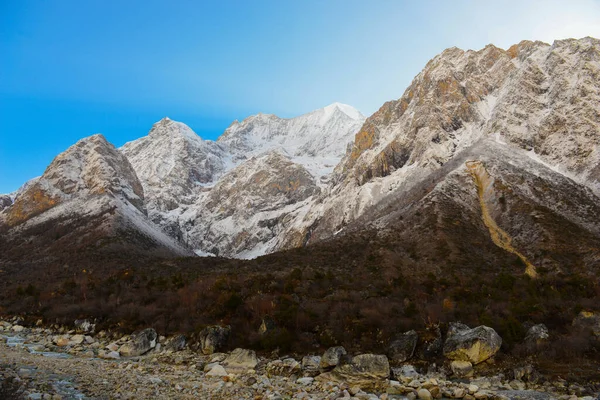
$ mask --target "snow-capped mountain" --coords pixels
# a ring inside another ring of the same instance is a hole
[[[336,239],[367,229],[397,247],[390,248],[405,265],[467,261],[488,265],[514,259],[531,277],[544,270],[560,270],[565,263],[597,266],[600,237],[600,196],[600,40],[590,38],[545,43],[524,41],[505,50],[489,45],[478,51],[451,48],[434,57],[414,79],[401,98],[386,103],[368,119],[351,107],[337,103],[290,120],[262,113],[232,124],[216,142],[201,139],[186,124],[164,119],[155,124],[147,136],[124,145],[120,154],[99,137],[91,137],[76,145],[78,155],[59,156],[40,179],[32,181],[13,198],[0,198],[0,223],[16,229],[37,216],[41,218],[72,199],[85,210],[76,215],[109,208],[96,206],[94,195],[102,195],[124,216],[130,210],[128,221],[144,222],[147,229],[168,234],[162,246],[174,239],[200,254],[248,258],[280,250]],[[128,207],[114,206],[115,200]]]
[[[317,185],[323,186],[365,119],[360,112],[348,105],[335,103],[324,108],[290,119],[280,118],[274,115],[260,114],[233,123],[216,142],[202,139],[184,124],[166,118],[156,123],[147,136],[126,144],[120,149],[130,161],[143,185],[149,217],[171,235],[191,246],[200,254],[216,253],[228,256],[259,255],[272,248],[264,244],[273,240],[275,228],[273,220],[282,221],[284,216],[296,209],[289,201],[302,202],[319,192]],[[262,214],[266,207],[270,209],[269,214]],[[256,213],[252,219],[241,218]]]
[[[144,192],[136,174],[126,157],[121,153],[101,135],[97,134],[81,140],[56,157],[40,177],[30,181],[17,192],[13,202],[0,213],[0,227],[3,231],[3,244],[12,249],[10,243],[14,241],[20,248],[25,243],[35,243],[35,252],[39,254],[56,247],[60,241],[68,241],[70,246],[62,250],[74,250],[81,245],[104,246],[103,240],[117,237],[124,232],[133,232],[137,240],[143,242],[147,252],[160,254],[164,252],[183,255],[190,254],[189,250],[176,241],[147,219],[144,203]],[[47,240],[50,235],[52,240],[45,242],[43,238]],[[29,241],[23,239],[29,237]]]
[[[295,162],[301,164],[306,168],[317,178],[328,175],[344,154],[348,144],[352,142],[354,135],[360,128],[364,122],[365,118],[360,112],[351,106],[339,103],[334,103],[326,107],[291,119],[280,118],[271,114],[260,114],[249,117],[240,122],[235,121],[217,141],[228,148],[235,161],[245,160],[253,156],[273,150],[277,150],[289,157]]]
[[[303,238],[303,242],[316,242],[344,232],[347,226],[373,220],[373,213],[378,214],[384,205],[396,209],[431,200],[428,196],[434,189],[438,192],[446,176],[461,175],[463,180],[471,175],[465,162],[481,160],[492,165],[508,163],[539,176],[545,176],[541,170],[550,170],[581,186],[580,190],[591,193],[580,205],[571,204],[572,209],[558,209],[551,203],[538,198],[536,207],[555,211],[554,219],[572,220],[575,207],[588,207],[592,201],[596,201],[600,186],[600,118],[598,112],[600,101],[600,41],[592,38],[557,41],[552,45],[539,42],[524,41],[506,50],[490,45],[479,51],[448,49],[430,61],[398,100],[385,103],[378,112],[368,118],[356,136],[353,145],[336,168],[335,182],[300,220],[293,221],[282,235],[289,242],[284,247],[303,245],[295,238]],[[541,186],[550,189],[558,178],[544,179],[533,184],[533,179],[520,201],[532,201],[531,196]],[[512,221],[506,225],[512,233],[499,236],[516,237],[529,217],[521,215],[521,222]],[[539,235],[539,230],[535,235],[535,222],[530,220],[529,237],[523,241],[521,249],[539,247],[530,241]],[[589,220],[589,216],[579,218],[597,231],[598,221]],[[489,179],[497,183],[503,180],[501,175]],[[549,236],[555,238],[562,234],[554,230]],[[496,148],[496,152],[490,155],[486,148]],[[498,198],[507,198],[509,194],[498,194]],[[567,192],[561,202],[569,201]],[[495,168],[504,171],[507,165]],[[389,205],[394,198],[394,207]]]

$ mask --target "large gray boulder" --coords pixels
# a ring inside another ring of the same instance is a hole
[[[451,360],[462,361],[468,361],[474,364],[478,364],[493,356],[499,350],[502,343],[502,339],[493,328],[485,326],[480,326],[472,329],[462,329],[457,331],[447,338],[443,348],[444,356]]]
[[[417,343],[418,339],[418,335],[416,331],[412,330],[402,334],[395,340],[390,343],[387,353],[389,358],[391,362],[396,363],[401,363],[409,359],[413,356]]]
[[[230,334],[231,328],[228,326],[224,327],[215,325],[213,326],[209,326],[205,328],[200,332],[198,336],[198,340],[201,352],[206,355],[212,354],[223,349],[226,345]]]
[[[321,358],[320,363],[320,369],[325,372],[331,370],[336,367],[339,363],[342,357],[347,354],[346,350],[341,346],[335,346],[327,349]]]
[[[156,346],[158,337],[156,331],[152,328],[147,328],[137,333],[133,334],[130,341],[122,345],[119,349],[119,353],[123,356],[129,357],[142,355],[155,348]]]
[[[343,361],[330,372],[324,373],[316,377],[320,381],[346,382],[351,385],[355,385],[362,388],[378,386],[390,378],[390,368],[388,360],[385,355],[364,354],[353,357],[349,362]]]

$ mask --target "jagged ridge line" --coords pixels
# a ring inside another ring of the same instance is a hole
[[[482,219],[487,228],[494,243],[499,247],[509,252],[518,256],[526,265],[525,274],[533,278],[537,277],[536,267],[525,256],[512,246],[512,238],[507,232],[500,228],[489,212],[484,196],[486,189],[490,187],[492,182],[489,175],[481,161],[467,161],[466,164],[467,169],[471,175],[477,188],[478,197],[482,213]]]

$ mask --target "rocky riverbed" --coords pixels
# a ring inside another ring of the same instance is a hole
[[[387,356],[370,354],[350,356],[342,347],[329,348],[324,354],[299,357],[261,357],[251,350],[237,349],[227,353],[206,354],[190,350],[181,336],[169,338],[157,336],[152,328],[133,335],[119,337],[103,332],[93,333],[91,327],[79,326],[79,331],[60,328],[25,327],[13,322],[0,322],[0,398],[49,399],[143,399],[147,398],[168,399],[337,399],[352,398],[365,400],[406,399],[478,399],[526,399],[595,400],[599,396],[589,388],[558,379],[549,381],[536,375],[531,366],[515,370],[511,378],[502,374],[458,378],[440,368],[429,368],[429,372],[421,371],[406,363],[398,367],[390,367]]]

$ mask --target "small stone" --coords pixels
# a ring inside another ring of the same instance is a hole
[[[15,325],[13,326],[12,327],[12,331],[18,333],[18,332],[22,332],[24,329],[24,327],[20,325]]]
[[[314,382],[314,378],[312,377],[304,377],[296,380],[296,383],[304,385],[308,385],[313,383]]]

